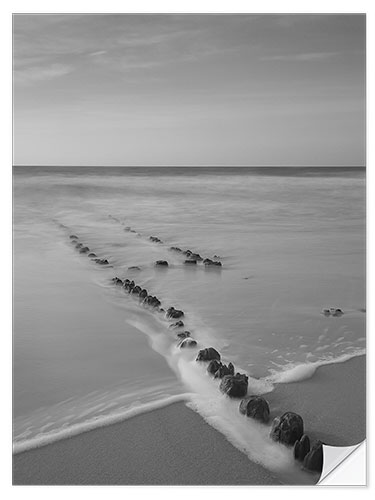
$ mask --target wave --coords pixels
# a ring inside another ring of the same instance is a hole
[[[84,422],[66,427],[46,433],[41,433],[31,439],[16,441],[13,445],[13,454],[17,454],[28,450],[45,446],[64,439],[68,438],[99,428],[111,425],[157,409],[166,407],[177,402],[187,401],[190,398],[187,392],[182,394],[168,397],[119,412],[104,416],[94,417]]]
[[[345,362],[354,357],[360,356],[365,354],[365,349],[360,349],[349,354],[344,354],[338,357],[334,358],[323,359],[315,362],[288,365],[281,371],[272,370],[272,375],[265,379],[272,383],[290,383],[302,381],[311,378],[319,367],[326,365]]]

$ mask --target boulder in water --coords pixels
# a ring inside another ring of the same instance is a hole
[[[270,436],[273,440],[285,444],[289,446],[293,446],[296,441],[301,439],[303,435],[304,431],[304,427],[303,420],[301,416],[295,413],[291,412],[286,412],[280,417],[276,417],[273,422],[271,431]]]
[[[139,266],[131,266],[127,268],[129,269],[127,270],[134,270],[139,271],[141,270]]]
[[[185,332],[181,332],[177,334],[177,337],[183,339],[187,338],[191,336],[191,333],[188,331],[183,331]]]
[[[175,323],[169,325],[169,328],[175,329],[177,328],[184,327],[184,325],[183,321],[180,320]]]
[[[109,263],[107,259],[103,259],[98,258],[94,259],[95,262],[100,265],[108,265]]]
[[[132,289],[131,293],[136,295],[140,295],[139,294],[141,291],[142,290],[140,286],[137,285]]]
[[[178,247],[170,247],[170,250],[178,252],[182,252],[182,250]]]
[[[83,247],[79,249],[79,253],[88,253],[90,251],[88,247]]]
[[[112,282],[113,280],[114,284],[122,286],[123,285],[123,281],[119,278],[118,277],[114,277],[113,279],[112,277]]]
[[[155,266],[168,266],[168,262],[164,260],[159,260],[155,262]]]
[[[143,299],[147,297],[148,295],[148,293],[146,289],[142,289],[140,293],[139,294],[140,298],[144,298]]]
[[[296,441],[294,445],[293,454],[295,459],[302,462],[307,454],[309,453],[310,449],[310,441],[309,437],[305,434],[301,437],[301,439]]]
[[[78,239],[78,236],[74,235],[70,235],[69,238],[72,239]]]
[[[323,447],[321,441],[317,441],[312,447],[305,457],[303,463],[303,468],[310,471],[315,472],[321,472],[323,467]]]
[[[196,361],[207,361],[216,360],[220,361],[221,357],[217,350],[212,347],[211,347],[200,350],[197,356]]]
[[[190,260],[185,260],[184,264],[191,265],[195,265],[197,264],[197,260],[189,259]]]
[[[167,313],[166,314],[167,318],[172,318],[177,319],[184,316],[184,315],[183,311],[179,310],[177,310],[173,307],[169,307],[171,308],[167,309]]]
[[[96,258],[98,256],[94,253],[92,252],[88,254],[88,257],[92,258]]]
[[[221,362],[215,359],[214,359],[210,361],[206,371],[212,375],[213,375],[217,372],[222,365],[221,366]]]
[[[84,246],[83,245],[82,243],[77,243],[75,247],[76,248],[78,249]]]
[[[220,390],[224,393],[233,398],[240,398],[246,396],[248,387],[248,377],[244,374],[238,373],[234,375],[227,375],[223,377],[220,386]]]
[[[339,308],[337,308],[332,314],[333,316],[338,317],[342,316],[344,314],[342,310]]]
[[[191,347],[195,347],[197,344],[197,342],[193,339],[189,337],[185,339],[184,339],[179,343],[179,347],[182,348]]]
[[[242,400],[239,407],[239,412],[247,416],[255,419],[264,423],[267,423],[269,420],[270,411],[268,402],[264,398],[260,396],[252,395]]]
[[[227,375],[234,375],[234,367],[232,363],[230,362],[227,367],[225,364],[221,364],[221,365],[214,375],[214,378],[222,378]]]

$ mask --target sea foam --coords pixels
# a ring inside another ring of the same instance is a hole
[[[30,439],[16,441],[13,445],[13,454],[20,453],[32,449],[37,448],[68,438],[102,427],[108,426],[154,410],[166,407],[177,402],[187,401],[190,394],[184,393],[182,394],[168,397],[119,412],[104,416],[96,417],[90,419],[82,423],[69,425],[60,429],[45,433],[41,433]]]

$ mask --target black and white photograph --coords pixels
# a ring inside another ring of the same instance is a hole
[[[316,486],[332,469],[325,450],[351,450],[366,440],[366,13],[24,13],[12,15],[12,124],[13,128],[12,209],[13,326],[12,331],[12,463],[13,485],[83,485]]]

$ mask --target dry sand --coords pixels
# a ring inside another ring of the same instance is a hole
[[[120,423],[98,429],[36,449],[15,455],[13,463],[13,483],[18,485],[35,484],[111,484],[134,485],[250,485],[255,484],[276,485],[280,482],[261,466],[252,462],[243,454],[235,448],[219,433],[211,427],[197,414],[180,402],[164,408],[143,414]],[[340,446],[356,444],[364,439],[366,431],[365,406],[365,357],[361,356],[341,364],[329,365],[319,368],[311,379],[299,383],[279,384],[274,391],[266,396],[270,404],[272,417],[289,410],[298,412],[304,419],[306,432],[313,438],[318,438],[328,444]]]

